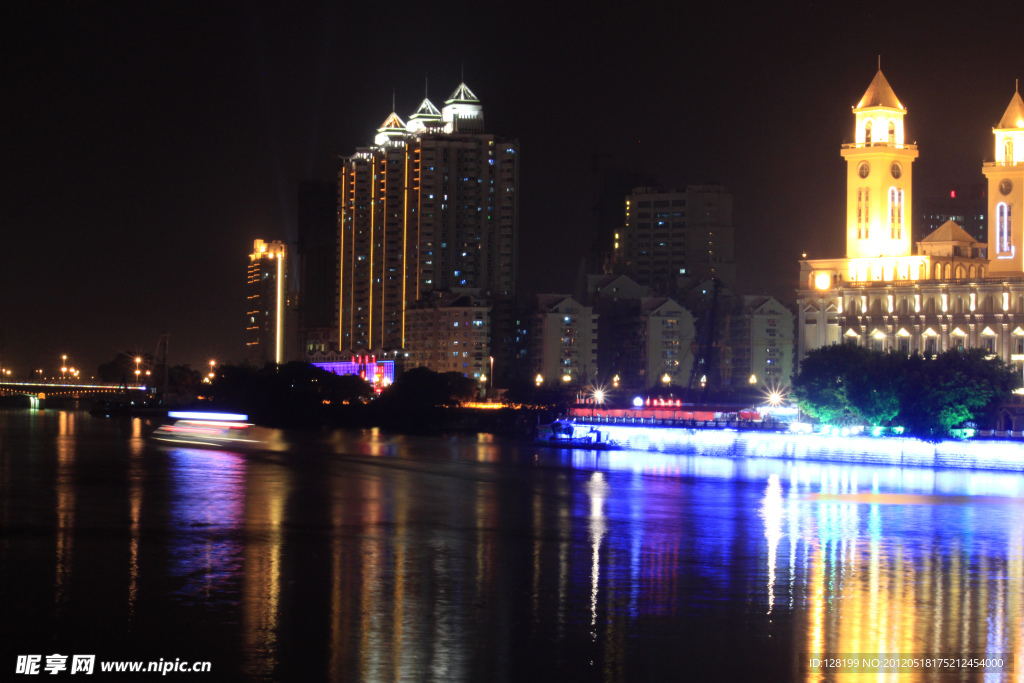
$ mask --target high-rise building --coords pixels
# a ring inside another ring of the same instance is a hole
[[[719,184],[689,186],[685,192],[647,187],[637,187],[625,200],[625,225],[615,244],[615,258],[616,270],[627,274],[640,284],[654,288],[659,294],[674,294],[680,281],[698,282],[714,277],[731,287],[735,282],[734,234],[732,222],[732,195]]]
[[[338,316],[339,350],[357,353],[384,352],[405,348],[408,336],[408,312],[417,301],[436,290],[468,287],[478,289],[491,303],[492,348],[499,368],[505,368],[512,350],[518,219],[518,144],[484,132],[483,110],[477,98],[463,82],[439,110],[426,98],[406,123],[394,112],[381,124],[373,144],[344,159],[339,174],[340,267]]]
[[[281,363],[285,360],[285,338],[287,298],[287,249],[281,241],[266,242],[258,239],[254,241],[253,253],[249,257],[247,294],[246,325],[247,358],[250,362],[261,365],[268,362]]]

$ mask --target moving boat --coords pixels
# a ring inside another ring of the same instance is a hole
[[[152,439],[182,445],[197,446],[243,448],[248,447],[257,447],[263,444],[263,439],[257,438],[252,423],[247,422],[248,416],[243,414],[194,412],[186,411],[169,411],[168,417],[178,420],[172,424],[159,427],[152,435]]]

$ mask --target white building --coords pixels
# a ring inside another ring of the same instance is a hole
[[[582,305],[570,296],[554,294],[538,295],[537,311],[533,317],[531,344],[531,355],[535,374],[541,378],[541,382],[581,385],[593,383],[597,380],[598,366],[597,362],[598,316],[591,307]]]
[[[771,296],[744,296],[741,308],[730,316],[727,342],[730,353],[730,368],[731,384],[737,388],[747,385],[753,385],[762,389],[775,389],[788,385],[794,372],[795,353],[794,340],[794,314]]]

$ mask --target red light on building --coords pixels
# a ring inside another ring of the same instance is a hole
[[[950,195],[951,198],[956,198],[956,192],[955,190],[951,190]]]

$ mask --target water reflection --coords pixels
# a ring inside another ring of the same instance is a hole
[[[234,583],[242,568],[243,541],[237,535],[246,523],[246,470],[244,458],[239,454],[210,450],[174,449],[168,452],[169,472],[172,488],[170,519],[172,529],[170,573],[181,581],[179,592],[188,599],[205,601],[232,600],[237,593]]]
[[[46,449],[12,457],[9,434],[0,434],[0,523],[26,529],[46,527],[38,542],[38,576],[9,569],[30,545],[25,534],[0,534],[0,574],[20,581],[0,582],[0,599],[30,610],[38,594],[55,615],[41,615],[31,636],[41,643],[77,608],[71,589],[102,573],[117,608],[86,615],[115,639],[126,629],[186,656],[197,648],[188,620],[207,625],[209,644],[249,680],[677,680],[683,673],[699,680],[844,680],[797,667],[800,653],[1013,653],[1024,657],[1024,476],[1015,474],[620,452],[540,451],[477,438],[390,437],[380,433],[337,435],[321,446],[245,454],[204,450],[153,450],[137,421],[103,442],[83,414],[48,414]],[[931,672],[846,676],[850,680],[950,681]],[[40,480],[53,483],[53,494],[24,496]],[[164,611],[179,615],[173,626],[161,626]],[[983,680],[1024,681],[1020,672]],[[693,668],[695,655],[717,665]]]
[[[58,432],[56,438],[57,462],[55,480],[56,504],[56,558],[55,601],[58,605],[66,601],[68,594],[68,586],[73,570],[73,552],[75,524],[76,484],[74,473],[76,437],[76,414],[61,410],[58,414]]]

